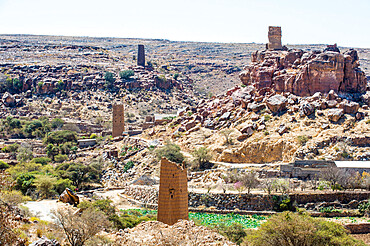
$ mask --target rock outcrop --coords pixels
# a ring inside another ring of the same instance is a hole
[[[300,96],[310,96],[317,92],[327,93],[332,90],[337,93],[365,93],[367,83],[365,74],[359,67],[359,58],[356,50],[351,49],[343,54],[330,50],[322,51],[305,51],[298,49],[293,49],[286,51],[273,51],[269,50],[253,52],[251,58],[251,65],[246,66],[240,74],[240,78],[244,85],[254,85],[258,91],[267,88],[271,88],[276,92],[290,92]]]

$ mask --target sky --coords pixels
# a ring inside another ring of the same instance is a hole
[[[87,0],[0,0],[0,34],[22,34],[109,37],[166,39],[174,41],[193,41],[239,43],[267,43],[268,26],[282,26],[282,44],[332,44],[336,43],[340,46],[370,48],[370,0],[223,0]]]

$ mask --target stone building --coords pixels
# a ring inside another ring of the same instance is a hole
[[[145,52],[144,45],[140,45],[142,44],[138,45],[138,50],[137,65],[139,66],[143,66],[144,68],[145,64]]]
[[[121,136],[125,129],[124,124],[124,105],[122,104],[115,104],[117,105],[113,105],[113,125],[112,136],[115,137]]]
[[[281,31],[281,27],[275,26],[269,26],[268,37],[269,40],[268,47],[269,50],[281,50],[282,48],[281,35],[282,37]]]
[[[187,220],[188,218],[188,200],[187,177],[187,170],[184,165],[180,165],[170,161],[163,157],[161,161],[160,174],[160,182],[158,202],[158,213],[157,220],[167,224],[172,225],[180,219]]]

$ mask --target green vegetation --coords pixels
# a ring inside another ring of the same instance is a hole
[[[192,169],[195,170],[201,170],[210,169],[213,165],[210,161],[212,157],[209,151],[206,147],[201,147],[197,149],[195,149],[192,153],[192,154],[194,158],[194,162],[192,166]]]
[[[175,73],[173,76],[174,79],[177,80],[180,74],[179,73]]]
[[[163,157],[165,157],[169,160],[173,162],[175,162],[181,164],[185,159],[181,151],[180,147],[175,144],[168,142],[167,143],[167,144],[161,148],[157,149],[156,152],[157,159],[159,160]]]
[[[132,70],[124,70],[120,72],[119,75],[122,80],[126,80],[130,79],[130,77],[134,76],[134,71]]]
[[[52,132],[49,134],[44,138],[44,143],[47,144],[62,144],[68,142],[77,142],[77,137],[76,132],[71,131],[67,130],[60,130],[62,131],[58,131]]]
[[[0,160],[0,170],[6,169],[10,167],[9,164],[5,163],[5,162]]]
[[[280,245],[284,246],[295,245],[319,245],[342,246],[365,245],[364,243],[356,240],[349,235],[347,233],[343,226],[334,222],[324,221],[326,220],[312,218],[307,215],[301,215],[290,212],[285,212],[273,216],[257,230],[251,230],[247,232],[247,236],[242,245],[259,246],[271,246]]]
[[[337,209],[331,206],[327,207],[324,207],[319,210],[321,211],[319,212],[328,214],[333,213],[343,213],[343,210]]]
[[[62,119],[58,118],[54,118],[51,122],[51,127],[54,129],[59,129],[63,127],[64,123],[64,121]]]
[[[309,140],[308,136],[304,135],[299,135],[301,136],[297,136],[297,140],[298,142],[301,146],[305,145],[308,141]]]
[[[105,87],[108,89],[112,89],[114,86],[115,78],[113,73],[107,71],[104,76],[105,82],[106,80],[105,85]]]
[[[129,161],[124,165],[123,172],[126,172],[133,167],[134,167],[134,162],[133,161]]]
[[[370,213],[370,200],[369,200],[365,203],[363,203],[359,204],[358,209],[360,213],[360,214],[365,215],[369,215]]]

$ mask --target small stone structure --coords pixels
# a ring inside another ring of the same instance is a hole
[[[145,64],[145,52],[144,45],[139,44],[138,46],[138,50],[137,65],[139,66],[143,66],[144,68]]]
[[[157,220],[167,224],[172,225],[176,223],[179,219],[188,220],[188,200],[187,177],[187,170],[184,165],[180,165],[170,161],[163,157],[161,160],[160,175],[160,182],[158,202],[158,213]]]
[[[282,48],[281,35],[282,37],[281,31],[281,27],[277,26],[269,26],[268,39],[269,39],[268,48],[270,50],[281,50]]]
[[[117,105],[113,105],[113,125],[112,136],[115,137],[121,136],[125,129],[124,124],[124,105],[122,104],[115,104]]]

